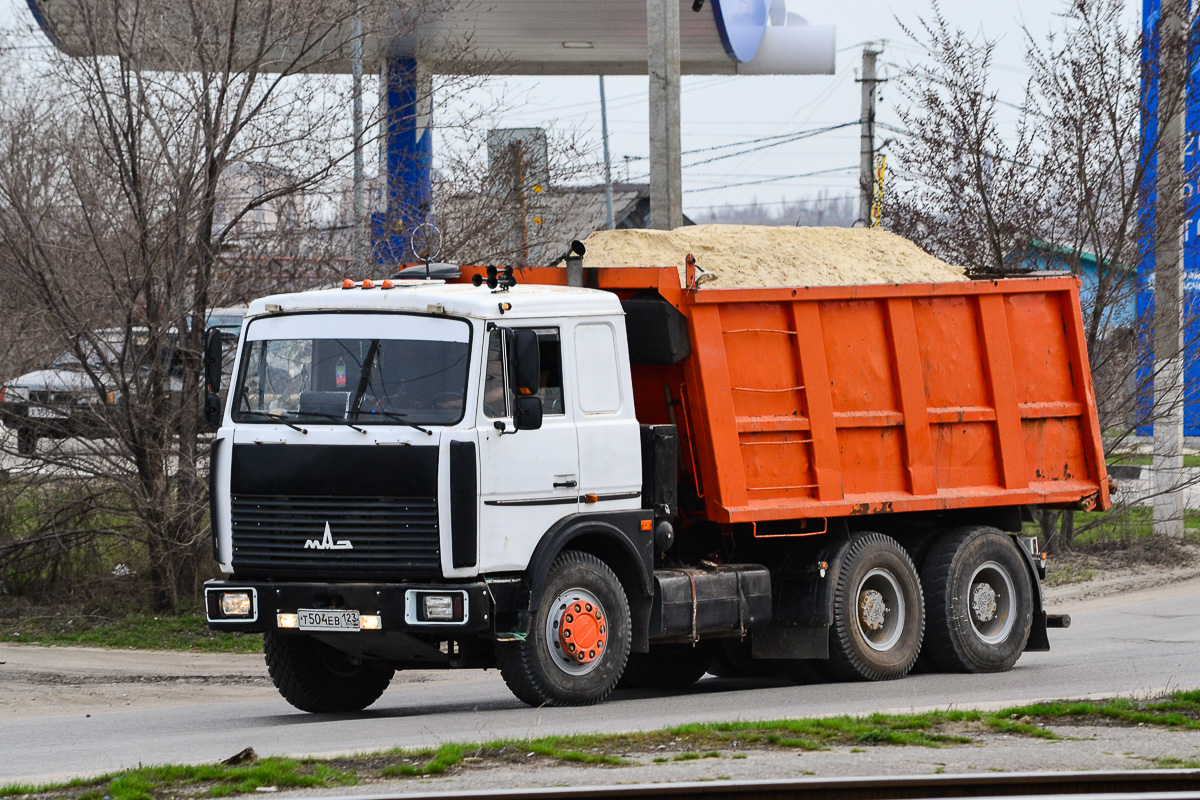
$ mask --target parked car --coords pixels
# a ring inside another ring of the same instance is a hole
[[[72,347],[39,369],[22,375],[0,386],[0,423],[16,432],[18,454],[25,456],[34,455],[40,438],[102,438],[108,430],[104,408],[122,401],[109,372],[120,362],[131,364],[143,363],[138,353],[146,346],[146,331],[135,328],[127,346],[124,329],[99,330],[91,341],[80,345],[83,357]],[[221,329],[223,338],[237,339],[246,307],[213,309],[206,318],[206,327]],[[181,363],[171,346],[165,356],[171,384],[180,384]]]

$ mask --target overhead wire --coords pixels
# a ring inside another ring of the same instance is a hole
[[[716,186],[692,188],[683,190],[685,194],[713,191],[753,185],[759,185],[809,177],[840,172],[853,171],[858,169],[857,164],[845,167],[832,168],[796,174],[725,184]]]

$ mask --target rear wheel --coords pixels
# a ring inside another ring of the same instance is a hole
[[[680,689],[692,685],[706,674],[715,654],[714,649],[710,643],[686,644],[652,644],[648,653],[630,653],[621,682],[622,687],[649,689]]]
[[[553,562],[547,576],[542,602],[531,618],[529,631],[524,641],[498,643],[496,653],[502,677],[515,696],[529,705],[577,706],[598,703],[615,688],[625,668],[631,644],[629,607],[624,590],[613,571],[595,556],[577,551],[564,551]]]
[[[834,597],[833,622],[830,633],[830,658],[828,666],[832,674],[845,679],[884,680],[902,677],[912,668],[920,652],[925,623],[923,597],[916,569],[904,548],[891,537],[878,533],[864,533],[852,539],[841,560]]]
[[[388,686],[394,674],[394,670],[355,659],[324,643],[304,635],[284,635],[268,630],[264,635],[264,653],[270,676],[279,692],[291,705],[303,711],[318,713],[352,712],[362,710],[376,701]]]
[[[998,672],[1010,669],[1024,650],[1032,625],[1032,582],[1023,557],[1011,538],[994,527],[973,526],[947,532],[936,541],[927,556],[921,573],[928,612],[927,655],[943,670],[969,672]]]

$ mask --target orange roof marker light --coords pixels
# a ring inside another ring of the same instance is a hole
[[[347,278],[343,281],[342,285],[342,289],[351,289],[355,288],[356,284],[352,279]]]
[[[375,283],[370,279],[366,279],[362,281],[361,288],[364,289],[370,289],[375,287]]]
[[[381,284],[381,289],[392,289],[395,285],[392,280],[388,279],[384,279]]]

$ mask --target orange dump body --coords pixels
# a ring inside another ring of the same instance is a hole
[[[672,366],[633,365],[636,410],[641,423],[676,423],[680,427],[684,467],[711,520],[724,523],[811,519],[816,533],[819,518],[1023,504],[1058,504],[1086,508],[1108,508],[1109,491],[1093,387],[1083,334],[1077,279],[1060,277],[950,283],[761,289],[681,289],[673,268],[612,268],[586,271],[585,284],[626,296],[653,288],[687,317],[691,355]],[[529,268],[517,272],[523,282],[564,284],[565,269]]]

